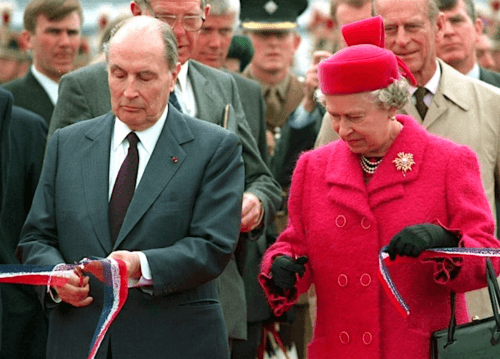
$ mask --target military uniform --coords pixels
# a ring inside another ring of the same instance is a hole
[[[273,320],[269,305],[256,279],[263,254],[267,247],[273,243],[275,235],[269,233],[267,243],[249,243],[249,250],[244,275],[247,302],[248,322],[248,333],[249,341],[245,343],[234,343],[232,358],[254,358],[257,349],[256,345],[261,338],[261,328],[263,323]],[[265,101],[267,133],[275,139],[279,137],[281,128],[285,125],[301,102],[304,96],[305,85],[303,81],[289,71],[283,80],[276,84],[272,85],[255,76],[252,70],[252,63],[243,71],[242,75],[260,84]],[[268,32],[281,32],[292,31],[296,28],[298,16],[306,9],[308,4],[307,0],[290,1],[286,0],[242,0],[240,18],[243,29],[249,32],[263,31]],[[307,301],[302,305],[297,306],[297,318],[295,324],[285,329],[280,331],[285,344],[295,343],[298,349],[299,358],[305,358],[305,342],[309,339],[305,338],[304,331],[310,332],[311,324],[304,325],[304,320],[309,318],[307,311],[308,306]],[[286,216],[277,216],[277,233],[286,226]],[[274,155],[274,143],[267,142],[270,154]]]

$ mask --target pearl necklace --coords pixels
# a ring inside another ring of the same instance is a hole
[[[363,171],[369,174],[374,174],[374,172],[375,172],[382,161],[383,158],[380,159],[375,162],[372,162],[364,156],[360,156],[360,161]]]

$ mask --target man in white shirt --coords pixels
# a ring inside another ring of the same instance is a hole
[[[227,334],[218,295],[216,279],[228,263],[239,234],[244,183],[244,171],[241,155],[241,146],[236,135],[216,125],[201,121],[179,112],[168,100],[181,65],[177,61],[177,47],[172,29],[157,19],[141,16],[130,19],[113,33],[107,50],[108,78],[111,97],[112,113],[62,129],[51,137],[40,182],[18,246],[18,253],[26,263],[55,265],[74,262],[89,256],[116,258],[126,262],[129,280],[128,300],[108,331],[97,354],[101,358],[194,358],[228,358]],[[64,287],[54,288],[58,297],[55,302],[43,291],[40,296],[46,305],[54,305],[49,322],[51,333],[47,346],[47,357],[57,359],[86,358],[94,327],[98,322],[104,298],[102,283],[88,277],[81,278],[75,272]],[[133,288],[137,280],[146,284],[146,288]]]
[[[80,0],[32,0],[25,8],[23,23],[24,29],[21,35],[23,40],[31,51],[33,59],[33,64],[27,74],[23,77],[2,86],[14,95],[14,104],[18,106],[32,111],[42,116],[49,125],[58,96],[58,86],[60,77],[74,69],[75,62],[80,44],[80,31],[83,21],[83,13]]]

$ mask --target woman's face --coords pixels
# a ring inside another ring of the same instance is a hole
[[[371,94],[366,92],[346,95],[325,95],[325,103],[334,131],[337,132],[340,138],[345,141],[351,151],[360,155],[379,157],[384,155],[392,144],[400,129],[400,125],[394,118],[396,111],[394,108],[388,110],[379,108],[374,104],[374,100]]]

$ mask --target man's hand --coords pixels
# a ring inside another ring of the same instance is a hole
[[[53,287],[57,293],[61,300],[76,307],[84,307],[89,305],[93,302],[93,297],[89,297],[90,288],[89,283],[89,277],[83,276],[79,273],[75,272],[76,273],[72,273],[67,284],[62,287]]]
[[[318,75],[317,70],[319,62],[325,58],[331,56],[331,53],[327,51],[322,50],[314,52],[313,57],[313,65],[308,69],[306,73],[305,86],[305,95],[302,104],[305,110],[310,113],[315,109],[316,105],[315,92],[319,86]]]
[[[262,221],[264,208],[263,208],[261,202],[258,197],[251,193],[245,192],[243,196],[242,209],[241,228],[241,232],[249,232],[259,226],[261,221]]]
[[[140,279],[142,275],[140,259],[138,254],[134,252],[127,251],[121,250],[123,251],[116,251],[111,253],[108,257],[108,259],[112,258],[113,259],[119,259],[125,262],[127,269],[128,273],[128,277],[132,279]]]

